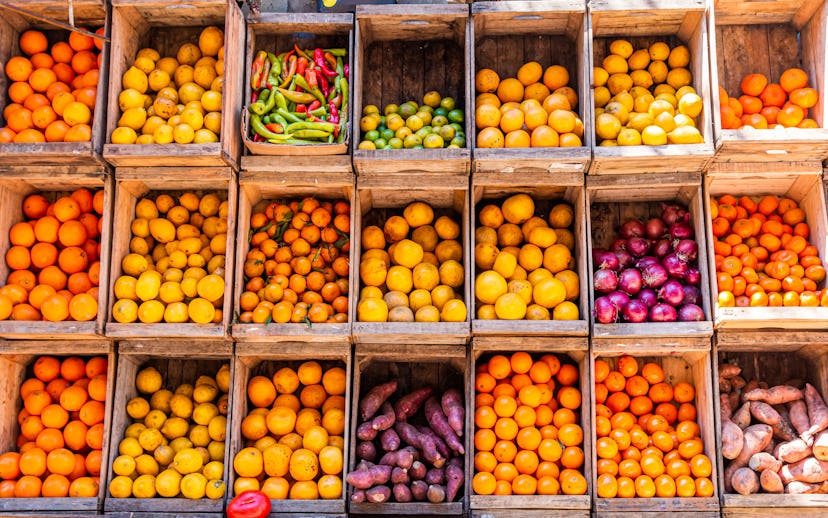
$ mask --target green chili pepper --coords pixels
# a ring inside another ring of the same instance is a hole
[[[281,124],[284,129],[288,126],[288,122],[286,121],[284,117],[275,112],[274,112],[269,115],[273,123]]]
[[[341,57],[337,57],[336,62],[336,71],[339,76],[344,76],[344,68],[343,61]]]
[[[282,88],[277,89],[285,98],[290,101],[299,104],[307,104],[311,102],[316,98],[313,94],[305,92],[298,92],[289,90]],[[301,76],[297,76],[296,75],[297,79]]]
[[[265,127],[259,115],[255,114],[250,114],[250,125],[254,132],[267,139],[277,138],[281,138],[280,135],[272,132]]]
[[[286,128],[286,132],[292,132],[295,130],[317,130],[324,131],[330,133],[334,131],[335,126],[333,123],[323,122],[309,122],[305,121],[305,122],[294,123],[287,126]]]
[[[342,75],[338,75],[333,81],[329,92],[327,98],[328,103],[333,100],[339,92],[339,83]]]
[[[288,121],[294,123],[303,122],[303,120],[298,117],[297,118],[297,114],[289,112],[286,110],[279,108],[277,111],[278,114],[283,117]]]
[[[279,85],[281,82],[280,73],[281,75],[281,63],[278,57],[268,51],[267,55],[271,65],[270,67],[270,71],[267,78],[266,85],[269,87],[273,87]]]
[[[287,109],[287,102],[283,94],[276,89],[273,94],[275,98],[276,102],[276,107],[278,108]]]
[[[295,74],[297,65],[297,60],[296,56],[291,55],[288,60],[288,71],[286,76],[279,86],[283,88],[289,84],[292,80]]]
[[[296,131],[291,135],[297,138],[327,138],[330,134],[330,132],[323,131],[321,130],[308,129],[304,130],[300,130]]]
[[[348,98],[349,100],[348,91],[348,80],[343,76],[339,82],[339,86],[342,94],[342,108],[339,112],[345,117],[347,117],[348,109]]]
[[[332,48],[328,49],[324,49],[324,52],[330,53],[335,56],[340,57],[342,57],[346,56],[346,49],[344,48]]]
[[[307,82],[304,77],[297,74],[295,78],[297,86],[302,88],[311,95],[311,100],[306,102],[302,102],[302,104],[306,104],[308,102],[312,102],[314,98],[318,100],[323,104],[326,103],[326,99],[318,87],[311,87]]]
[[[270,90],[266,90],[261,93],[270,92],[263,103],[261,100],[261,98],[249,108],[256,114],[260,115],[264,115],[268,113],[273,110],[276,105],[276,93],[275,87]]]

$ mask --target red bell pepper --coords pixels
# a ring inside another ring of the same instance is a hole
[[[227,509],[227,514],[228,518],[266,518],[269,514],[271,510],[271,505],[270,498],[260,491],[251,491],[243,491],[229,502]]]

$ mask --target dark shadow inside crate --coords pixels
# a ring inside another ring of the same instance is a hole
[[[770,387],[782,384],[791,384],[802,388],[805,382],[810,383],[825,396],[828,385],[827,373],[821,370],[819,365],[809,360],[807,356],[793,352],[775,352],[771,351],[755,352],[720,351],[718,355],[718,364],[720,369],[724,364],[735,364],[742,369],[740,376],[747,381],[755,379],[760,382],[765,382]],[[828,356],[827,352],[822,356]]]
[[[255,39],[255,51],[264,50],[276,54],[285,53],[294,49],[294,45],[298,45],[300,49],[305,50],[320,48],[326,49],[335,48],[343,48],[347,50],[349,46],[349,34],[324,34],[316,32],[316,26],[313,27],[314,32],[299,32],[283,33],[275,29],[271,29],[254,26],[253,28]],[[347,63],[348,56],[343,57],[343,63]]]

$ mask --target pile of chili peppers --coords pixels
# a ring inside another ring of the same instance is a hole
[[[250,85],[252,90],[251,102],[248,106],[251,136],[255,142],[268,142],[274,144],[301,145],[344,142],[347,125],[349,65],[342,62],[347,50],[341,48],[302,50],[295,44],[293,50],[276,55],[262,50],[258,51],[252,64]]]

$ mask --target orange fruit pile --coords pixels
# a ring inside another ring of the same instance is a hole
[[[570,363],[562,363],[558,356],[549,354],[536,359],[526,352],[516,352],[509,358],[503,355],[496,355],[477,365],[475,388],[474,475],[471,488],[477,495],[584,495],[587,490],[587,482],[582,473],[584,464],[583,431],[579,424],[582,399],[578,388],[579,372],[577,367]]]
[[[57,358],[50,356],[41,356],[32,365],[29,375],[20,386],[21,409],[17,417],[20,433],[16,438],[17,451],[0,454],[0,498],[66,497],[93,498],[98,496],[104,435],[105,404],[107,393],[107,358],[102,356],[86,359],[78,357]]]
[[[41,32],[34,30],[27,30],[20,35],[19,46],[25,56],[13,56],[5,63],[5,72],[8,83],[8,103],[2,113],[7,126],[0,128],[0,143],[65,142],[87,142],[91,140],[91,123],[95,106],[103,41],[72,31],[67,40],[55,43],[50,46],[46,36]],[[96,33],[103,34],[103,27]]]
[[[825,280],[826,272],[815,246],[809,243],[810,230],[805,213],[794,200],[770,195],[759,198],[725,196],[710,200],[718,290],[718,304],[723,307],[772,306],[828,306],[828,290],[819,290],[817,286]]]
[[[618,358],[613,369],[608,361],[597,359],[594,364],[596,413],[595,420],[597,471],[596,492],[600,498],[709,497],[714,496],[714,484],[711,480],[712,462],[704,453],[704,446],[696,419],[695,388],[688,382],[668,383],[661,367],[656,363],[641,363],[633,357],[625,355]]]
[[[67,196],[59,197],[52,203],[43,194],[32,194],[24,199],[21,209],[27,220],[12,225],[9,234],[10,247],[5,254],[6,265],[12,270],[0,292],[0,320],[44,320],[54,322],[69,320],[90,321],[96,318],[98,310],[98,287],[100,280],[100,236],[104,203],[104,190],[94,192],[82,187]]]
[[[243,270],[247,280],[245,290],[240,296],[241,313],[238,320],[243,323],[298,323],[347,322],[350,236],[350,204],[345,201],[318,201],[315,197],[283,202],[266,202],[251,215],[249,248]]]
[[[252,408],[240,424],[245,446],[234,457],[233,465],[237,476],[233,488],[236,495],[248,490],[260,490],[272,499],[339,499],[342,494],[342,479],[345,419],[346,371],[337,365],[324,370],[318,362],[308,360],[294,369],[286,366],[276,370],[272,377],[257,375],[248,381],[247,396]]]
[[[759,73],[748,74],[741,80],[740,87],[742,95],[737,98],[729,96],[723,88],[719,87],[721,123],[723,129],[738,129],[748,125],[758,130],[776,126],[806,128],[819,128],[817,122],[808,116],[808,110],[817,104],[819,97],[818,91],[808,86],[809,80],[807,73],[799,68],[792,68],[784,71],[780,76],[778,83],[769,83],[767,77]]]

